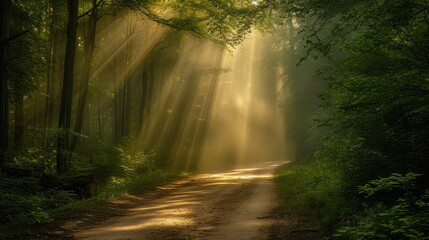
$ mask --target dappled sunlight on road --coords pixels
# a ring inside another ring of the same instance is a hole
[[[219,173],[205,174],[200,174],[192,178],[173,183],[158,189],[166,192],[165,196],[151,201],[144,205],[131,209],[127,215],[110,219],[100,226],[75,234],[76,239],[217,239],[221,237],[225,239],[257,239],[260,229],[264,229],[267,225],[268,221],[258,218],[269,213],[273,206],[274,195],[272,189],[273,170],[279,164],[273,163],[265,163],[255,167],[235,169]]]

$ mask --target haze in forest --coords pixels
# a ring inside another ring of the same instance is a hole
[[[234,48],[225,48],[209,41],[197,39],[187,35],[179,35],[154,24],[149,29],[131,15],[111,22],[106,33],[99,33],[100,44],[106,43],[102,51],[96,51],[95,58],[104,60],[98,62],[92,75],[97,77],[101,84],[111,82],[115,83],[109,90],[119,95],[126,93],[138,93],[135,99],[126,99],[121,103],[115,102],[116,114],[128,114],[128,130],[121,129],[113,135],[132,135],[129,129],[137,130],[138,137],[133,141],[137,149],[150,151],[152,148],[167,155],[170,167],[188,170],[207,170],[261,161],[286,161],[286,154],[284,138],[284,120],[278,97],[282,89],[281,70],[271,67],[265,59],[269,58],[263,50],[271,41],[270,35],[263,35],[257,31],[249,35],[243,43]],[[108,136],[110,127],[98,125],[99,118],[106,118],[105,114],[112,108],[109,96],[97,96],[102,103],[100,112],[104,114],[90,116],[92,125],[84,127],[92,135],[96,128],[101,136]],[[148,72],[143,64],[149,57],[156,68]],[[144,110],[134,108],[139,101],[146,106]],[[146,78],[150,77],[148,86],[139,86]],[[161,52],[162,46],[168,50]],[[150,89],[150,94],[143,92]],[[96,104],[90,103],[90,108]]]
[[[153,225],[162,237],[182,231],[184,238],[199,239],[207,235],[204,229],[217,229],[217,237],[236,230],[260,230],[244,220],[249,217],[259,222],[275,209],[281,209],[280,214],[269,215],[287,224],[279,230],[291,230],[275,239],[291,239],[294,232],[324,234],[343,239],[405,239],[425,239],[429,234],[429,173],[429,104],[429,1],[415,0],[378,1],[260,0],[159,0],[0,0],[0,239],[30,239],[26,235],[41,236],[44,224],[59,224],[58,219],[76,210],[111,203],[113,199],[138,198],[154,189],[165,190],[159,200],[148,205],[145,198],[139,205],[150,209],[142,218],[154,215],[160,225]],[[170,225],[167,232],[162,226],[167,221],[158,210],[167,215],[180,217],[183,229]],[[313,220],[320,229],[297,224],[295,217]],[[147,229],[148,238],[163,239]],[[175,206],[169,210],[161,209],[164,205]],[[98,212],[107,217],[106,208]],[[65,232],[58,234],[58,239],[64,238]],[[165,184],[177,189],[159,187]]]

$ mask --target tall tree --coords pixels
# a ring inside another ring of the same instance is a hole
[[[11,10],[12,0],[1,0],[0,3],[0,167],[3,167],[5,161],[8,142],[8,90],[7,65],[6,50],[9,38],[9,32],[11,16]]]
[[[56,123],[56,119],[54,115],[56,107],[56,87],[59,82],[59,70],[61,65],[60,56],[62,57],[62,49],[59,48],[63,40],[62,34],[64,31],[62,26],[63,21],[64,3],[54,0],[50,0],[48,8],[49,8],[48,12],[50,20],[49,27],[49,41],[48,39],[49,46],[47,60],[46,92],[45,106],[44,125],[45,128],[50,128],[55,127]]]
[[[307,0],[285,5],[302,24],[308,56],[327,56],[334,64],[320,73],[327,82],[327,89],[322,95],[324,113],[318,122],[324,126],[329,126],[335,130],[335,134],[330,134],[323,147],[316,156],[327,161],[332,161],[343,171],[351,190],[357,185],[361,185],[374,178],[392,173],[410,171],[422,173],[429,172],[427,161],[429,154],[429,125],[425,122],[429,115],[429,87],[427,83],[429,72],[428,64],[429,60],[429,2],[416,0],[384,1],[334,1],[324,4],[317,0]],[[335,153],[339,148],[349,152],[341,157]]]
[[[150,88],[152,84],[151,81],[152,73],[152,69],[153,67],[150,61],[149,63],[143,64],[142,68],[141,69],[141,95],[139,109],[138,126],[136,138],[140,140],[143,135],[143,132],[147,116],[148,111],[149,113],[150,101],[150,93],[151,89]]]
[[[23,147],[24,141],[25,117],[24,113],[25,99],[27,97],[37,89],[37,81],[45,74],[45,63],[44,59],[47,54],[46,49],[46,45],[44,39],[47,36],[42,32],[46,25],[43,21],[45,6],[38,4],[34,2],[30,2],[26,5],[20,4],[18,0],[11,11],[14,18],[11,22],[11,29],[31,29],[16,35],[19,36],[23,33],[27,33],[16,39],[8,45],[8,63],[9,99],[10,103],[14,104],[14,137],[13,146],[14,150],[19,150]],[[34,101],[36,102],[37,94],[33,94]]]
[[[78,108],[76,114],[76,119],[73,138],[72,137],[72,142],[70,147],[70,151],[73,152],[76,146],[78,139],[78,134],[82,133],[82,128],[85,110],[87,102],[91,69],[94,54],[96,38],[96,30],[98,18],[98,13],[100,5],[105,1],[102,0],[97,3],[97,0],[92,0],[92,7],[88,13],[90,17],[86,34],[85,39],[85,53],[84,66],[82,80],[82,89],[81,94],[78,101]]]
[[[68,0],[68,14],[67,33],[66,50],[64,62],[64,69],[60,112],[59,123],[59,129],[60,131],[58,135],[57,146],[57,174],[66,174],[69,168],[69,152],[70,148],[69,143],[70,139],[71,123],[72,98],[73,92],[74,70],[77,38],[76,40],[78,20],[78,8],[79,4],[77,0]]]

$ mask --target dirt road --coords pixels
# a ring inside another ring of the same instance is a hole
[[[131,209],[126,215],[112,218],[97,226],[75,233],[74,238],[79,239],[150,239],[157,240],[172,239],[176,240],[183,239],[220,239],[224,240],[253,239],[266,239],[272,222],[271,218],[267,217],[276,205],[276,197],[272,180],[274,168],[279,164],[271,163],[264,163],[251,168],[237,169],[221,173],[209,174],[203,174],[164,186],[162,190],[168,192],[163,197],[152,200],[140,206]]]

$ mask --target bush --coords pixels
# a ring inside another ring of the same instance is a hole
[[[110,182],[112,177],[117,177],[122,178],[127,177],[131,177],[136,174],[158,170],[158,166],[156,162],[157,158],[157,154],[154,150],[146,152],[135,150],[131,141],[125,139],[124,141],[116,145],[111,142],[103,140],[88,141],[77,149],[76,153],[73,156],[72,164],[73,168],[72,171],[77,173],[84,172],[91,172],[101,184]]]
[[[385,173],[388,171],[389,165],[393,165],[379,152],[365,145],[364,140],[357,137],[352,134],[348,136],[341,136],[335,134],[326,139],[321,149],[316,152],[314,157],[316,161],[322,162],[341,174],[346,177],[343,182],[343,190],[345,195],[352,199],[357,195],[356,186],[362,185],[376,176],[382,175],[380,176],[386,175],[391,172]]]
[[[46,172],[53,173],[55,172],[56,160],[56,153],[54,149],[49,147],[44,148],[25,148],[18,152],[15,152],[8,163],[8,164],[19,168],[30,169],[38,173]]]
[[[0,238],[16,237],[31,231],[33,227],[49,222],[75,209],[85,210],[89,205],[93,205],[108,199],[119,197],[123,194],[131,194],[142,193],[153,188],[163,182],[171,180],[173,176],[158,168],[156,161],[157,157],[155,151],[145,153],[135,150],[129,140],[117,145],[106,141],[88,139],[73,155],[71,163],[71,174],[92,173],[99,182],[99,189],[96,197],[80,202],[73,193],[66,191],[60,191],[56,189],[47,190],[42,188],[39,179],[35,177],[21,178],[15,178],[0,174]],[[33,176],[40,176],[42,172],[55,172],[55,150],[28,148],[14,154],[14,159],[7,164],[33,170]]]
[[[417,197],[410,192],[414,189],[416,178],[421,175],[413,173],[402,175],[396,173],[386,178],[381,178],[371,181],[364,186],[359,187],[361,193],[368,197],[375,197],[382,200],[386,198],[390,192],[397,193],[397,191],[402,192],[402,196],[396,199],[393,204],[381,202],[368,206],[364,212],[357,217],[357,224],[338,229],[334,236],[341,239],[351,239],[355,240],[374,239],[429,239],[429,191],[426,190],[424,193]],[[380,192],[385,196],[379,196]]]
[[[286,164],[277,171],[275,180],[280,196],[284,201],[285,208],[294,213],[318,218],[324,226],[329,227],[336,223],[343,215],[347,213],[344,197],[342,194],[343,186],[343,178],[341,172],[327,164],[319,161],[315,161],[304,165],[295,164],[291,166]]]
[[[21,231],[20,233],[27,228],[38,224],[50,222],[52,219],[52,210],[58,207],[66,204],[74,200],[74,195],[65,191],[58,191],[54,190],[48,191],[44,191],[39,187],[37,178],[24,178],[18,179],[4,176],[0,176],[0,227],[1,233],[17,230]],[[1,235],[0,233],[0,237],[7,237]]]
[[[110,181],[100,187],[99,192],[97,196],[100,199],[113,199],[118,197],[123,194],[136,194],[141,193],[145,191],[150,190],[161,183],[172,179],[173,175],[170,175],[160,170],[155,171],[147,172],[141,174],[135,175],[132,177],[111,177]]]
[[[83,146],[79,148],[73,159],[74,171],[78,172],[89,171],[95,175],[96,179],[100,181],[100,185],[98,191],[97,198],[102,199],[109,199],[118,197],[124,193],[133,194],[142,192],[155,186],[173,177],[159,168],[157,162],[157,153],[153,150],[146,152],[142,152],[135,149],[134,144],[125,138],[120,144],[114,144],[110,142],[101,140],[93,141],[89,141]]]

